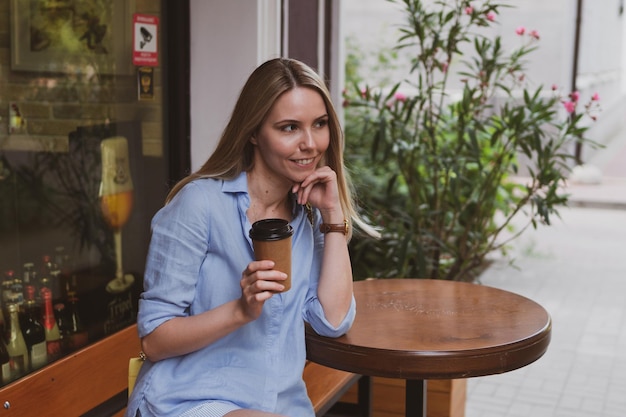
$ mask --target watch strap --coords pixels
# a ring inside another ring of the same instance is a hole
[[[347,236],[349,229],[349,225],[347,220],[344,220],[344,222],[339,224],[336,224],[322,223],[319,228],[320,232],[325,234],[326,233],[335,232],[342,233]]]

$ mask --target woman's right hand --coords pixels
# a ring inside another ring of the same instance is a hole
[[[243,272],[240,284],[242,291],[242,295],[240,300],[240,304],[244,314],[249,320],[255,320],[260,316],[265,301],[269,299],[274,293],[282,291],[284,287],[281,282],[287,278],[287,274],[280,271],[274,270],[274,262],[269,260],[252,261]]]

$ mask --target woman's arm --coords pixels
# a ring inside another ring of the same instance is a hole
[[[183,355],[204,348],[248,323],[258,318],[261,314],[264,302],[276,292],[280,291],[284,288],[280,282],[288,276],[280,271],[273,271],[274,263],[270,261],[255,261],[250,263],[243,273],[240,283],[242,290],[242,297],[197,315],[171,318],[160,325],[153,331],[141,339],[142,348],[148,359],[154,362],[175,356]]]
[[[352,271],[347,242],[347,237],[342,233],[330,232],[325,234],[323,254],[317,293],[326,318],[331,325],[339,326],[349,312],[353,296],[352,278]],[[336,173],[326,166],[318,169],[301,183],[294,185],[292,191],[297,193],[298,203],[302,204],[309,203],[320,211],[323,222],[327,224],[343,224],[345,219],[339,200]]]

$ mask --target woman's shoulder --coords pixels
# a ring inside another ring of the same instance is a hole
[[[184,185],[172,198],[166,205],[175,207],[186,206],[194,207],[198,209],[205,206],[218,195],[220,181],[212,178],[197,178]]]
[[[202,177],[200,178],[196,178],[192,180],[186,184],[180,189],[179,194],[185,194],[193,196],[196,195],[204,195],[208,192],[210,193],[221,189],[221,185],[224,181],[219,179],[206,177]]]

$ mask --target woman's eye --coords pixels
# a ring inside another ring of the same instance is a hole
[[[298,127],[294,124],[290,124],[282,127],[281,130],[285,131],[286,132],[292,132],[296,130],[297,128]]]
[[[320,120],[316,123],[316,127],[324,127],[328,125],[328,120],[326,119],[322,119],[324,120]]]

